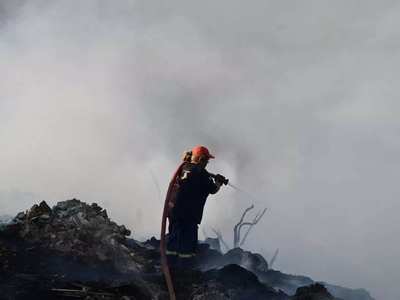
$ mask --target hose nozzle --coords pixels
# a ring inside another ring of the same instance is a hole
[[[226,185],[229,183],[229,179],[227,179],[225,178],[222,183]]]
[[[214,178],[214,179],[222,184],[228,185],[229,181],[229,179],[228,179],[223,176],[219,174],[216,175],[212,173],[209,173],[212,178]]]

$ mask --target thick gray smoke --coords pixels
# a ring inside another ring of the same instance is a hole
[[[15,214],[43,198],[50,204],[74,197],[90,203],[97,202],[108,210],[110,216],[131,229],[135,238],[158,235],[162,208],[151,170],[164,193],[184,151],[199,145],[207,146],[217,158],[209,164],[209,171],[227,176],[233,184],[263,198],[269,210],[247,239],[247,249],[263,253],[269,260],[278,247],[281,251],[273,267],[285,272],[310,276],[314,279],[352,288],[365,287],[378,299],[389,300],[400,293],[397,281],[400,266],[399,217],[399,129],[399,31],[400,7],[396,1],[375,2],[347,1],[208,1],[16,1],[7,0],[0,3],[0,159],[0,214]],[[232,243],[233,227],[252,200],[225,186],[217,195],[209,197],[202,226],[211,234],[210,226],[219,229],[228,243]],[[249,213],[249,218],[264,207],[254,202],[256,208]]]

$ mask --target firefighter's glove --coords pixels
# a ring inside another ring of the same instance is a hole
[[[222,184],[223,184],[227,185],[229,180],[227,179],[223,176],[219,174],[217,174],[215,178],[216,183],[217,182],[220,182],[222,186]]]

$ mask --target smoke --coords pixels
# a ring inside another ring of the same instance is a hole
[[[399,291],[394,281],[399,267],[398,218],[398,109],[398,24],[400,9],[393,0],[383,4],[354,1],[255,1],[246,5],[236,1],[203,1],[195,4],[186,1],[153,2],[149,1],[93,2],[43,1],[3,1],[0,5],[0,148],[1,181],[4,193],[14,190],[40,195],[50,204],[75,197],[87,202],[97,202],[133,231],[133,236],[158,235],[162,208],[149,169],[153,172],[164,192],[184,150],[200,145],[207,146],[216,158],[207,167],[211,172],[223,174],[242,189],[263,198],[269,211],[249,235],[246,244],[249,249],[266,249],[265,257],[271,257],[276,247],[282,249],[274,267],[285,272],[307,275],[314,279],[353,288],[364,287],[381,300],[391,299]],[[231,242],[232,229],[250,200],[228,187],[224,187],[208,200],[202,227],[219,229],[227,242]],[[1,202],[1,210],[10,215],[30,207],[25,201],[9,197]]]

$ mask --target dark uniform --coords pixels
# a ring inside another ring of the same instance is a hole
[[[167,255],[182,258],[192,258],[195,256],[198,239],[198,226],[201,222],[205,203],[209,194],[216,191],[217,187],[209,173],[204,169],[193,163],[184,163],[182,170],[175,182],[172,192],[170,203],[170,210],[168,215],[169,223],[169,234],[166,247],[167,251]]]

